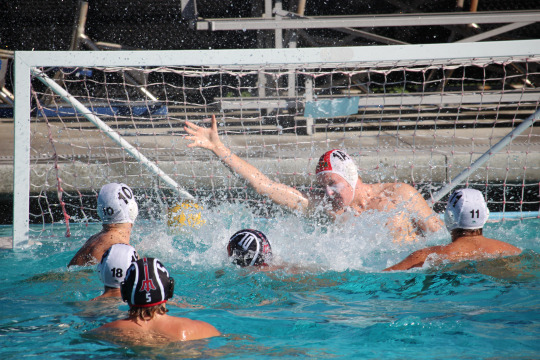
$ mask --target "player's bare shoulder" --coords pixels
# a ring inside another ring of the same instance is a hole
[[[494,253],[499,253],[505,256],[509,256],[518,255],[523,251],[519,248],[513,245],[500,240],[489,238],[483,237],[483,242],[488,249],[489,250]]]
[[[412,186],[406,183],[399,182],[397,183],[392,183],[394,195],[395,197],[399,197],[401,201],[406,201],[420,194],[419,193],[413,186]]]

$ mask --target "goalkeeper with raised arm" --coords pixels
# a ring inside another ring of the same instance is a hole
[[[273,181],[253,166],[236,155],[222,143],[218,135],[216,119],[213,114],[210,128],[197,126],[187,120],[184,128],[188,135],[186,139],[192,141],[187,147],[200,147],[212,151],[225,165],[248,181],[255,191],[261,195],[269,197],[273,202],[305,215],[312,213],[321,204],[329,217],[335,219],[344,214],[353,214],[357,216],[367,210],[375,210],[388,213],[385,223],[394,237],[394,241],[412,241],[420,234],[437,231],[443,228],[441,219],[432,210],[420,193],[410,185],[403,183],[383,183],[367,184],[362,182],[353,160],[342,150],[335,149],[327,152],[321,156],[316,169],[316,181],[324,191],[323,195],[303,193],[292,187]]]

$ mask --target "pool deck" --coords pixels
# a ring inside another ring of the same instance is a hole
[[[12,249],[13,247],[12,241],[12,237],[0,237],[0,249]]]

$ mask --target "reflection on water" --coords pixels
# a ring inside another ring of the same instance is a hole
[[[426,246],[450,242],[448,234],[443,231],[414,243],[400,244],[390,241],[387,232],[373,213],[340,225],[317,224],[291,214],[278,214],[272,219],[257,218],[246,206],[232,204],[208,209],[204,226],[199,229],[185,229],[178,233],[170,233],[165,221],[138,221],[134,227],[132,241],[140,255],[160,258],[176,280],[174,302],[190,307],[168,306],[170,315],[202,320],[212,324],[226,335],[206,340],[186,343],[169,343],[158,337],[141,338],[120,343],[93,334],[92,329],[127,315],[127,305],[118,301],[88,302],[104,290],[94,267],[66,269],[67,262],[90,235],[99,230],[99,225],[73,225],[71,239],[63,238],[64,229],[58,225],[36,244],[21,251],[0,251],[0,277],[2,310],[0,314],[0,358],[19,359],[22,353],[30,357],[87,358],[94,356],[105,358],[169,359],[188,358],[308,358],[376,358],[455,359],[467,354],[472,358],[506,358],[516,353],[522,358],[538,358],[536,316],[538,309],[540,220],[488,224],[484,235],[506,241],[526,250],[521,255],[514,257],[447,264],[405,272],[381,273],[382,269],[401,260],[412,251]],[[244,227],[261,229],[269,237],[279,266],[270,271],[255,271],[233,267],[227,258],[226,245],[231,234]]]

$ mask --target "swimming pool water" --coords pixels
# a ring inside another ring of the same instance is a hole
[[[201,229],[190,229],[170,235],[164,221],[138,221],[134,227],[132,242],[141,255],[159,257],[170,271],[176,282],[174,301],[191,304],[192,308],[169,306],[170,314],[206,321],[217,327],[225,335],[216,338],[161,347],[124,347],[90,336],[89,331],[109,321],[126,316],[127,305],[120,303],[95,304],[87,301],[101,293],[102,286],[93,268],[66,269],[66,264],[85,240],[99,229],[100,225],[72,224],[72,238],[64,238],[64,228],[60,223],[48,226],[36,243],[19,250],[0,250],[0,359],[36,358],[65,359],[105,358],[116,359],[232,358],[237,359],[296,358],[423,359],[540,359],[539,275],[540,219],[486,224],[485,235],[510,242],[526,251],[517,258],[447,265],[436,269],[425,268],[409,272],[381,273],[383,268],[400,260],[411,251],[424,246],[448,241],[447,233],[441,232],[421,243],[405,244],[388,243],[385,233],[370,219],[345,226],[319,226],[293,216],[286,216],[271,220],[257,219],[239,205],[214,210],[207,217],[207,224]],[[258,272],[235,268],[228,263],[225,246],[229,236],[242,227],[254,227],[263,230],[269,238],[278,261],[290,265],[289,270]],[[1,227],[0,236],[9,236],[11,228]]]

